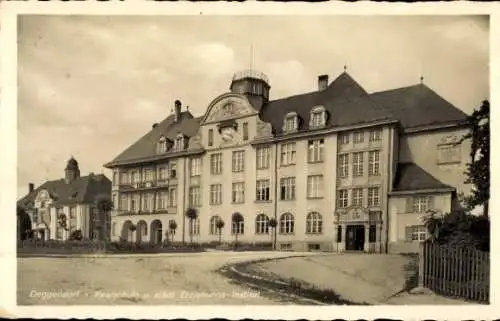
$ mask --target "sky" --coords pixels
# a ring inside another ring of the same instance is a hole
[[[347,71],[368,93],[417,84],[424,76],[424,83],[457,107],[468,113],[489,97],[489,23],[487,18],[478,16],[195,16],[39,16],[20,16],[18,23],[18,198],[26,195],[30,181],[38,186],[47,180],[62,178],[67,160],[73,155],[78,161],[83,176],[90,172],[110,174],[102,165],[111,160],[151,129],[152,124],[160,121],[169,115],[177,98],[196,116],[202,115],[213,98],[228,91],[233,72],[251,67],[270,76],[271,99],[317,90],[317,75],[328,74],[331,81],[347,67]]]

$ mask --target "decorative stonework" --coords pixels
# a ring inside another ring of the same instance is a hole
[[[270,123],[265,122],[258,118],[257,120],[257,124],[256,137],[258,139],[272,137],[272,127]]]
[[[205,123],[212,122],[216,122],[231,119],[238,118],[243,116],[256,114],[256,112],[246,100],[240,97],[232,95],[226,98],[223,98],[213,104],[209,109],[208,114],[204,121]]]
[[[439,145],[456,144],[460,142],[460,137],[456,135],[449,135],[444,137],[440,140]]]
[[[345,223],[350,224],[355,223],[374,222],[378,222],[382,221],[382,211],[377,211],[369,210],[368,208],[356,207],[352,207],[344,209],[338,209],[335,213],[335,217],[336,223]]]
[[[455,164],[461,162],[461,149],[460,142],[461,138],[456,135],[449,135],[442,138],[439,142],[437,146],[437,164]]]
[[[194,150],[203,148],[203,147],[201,139],[201,133],[199,132],[194,136],[193,136],[189,139],[188,146],[188,150]]]

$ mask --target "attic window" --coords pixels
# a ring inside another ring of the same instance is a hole
[[[167,145],[166,138],[163,136],[161,136],[158,142],[158,153],[165,153],[167,150]]]
[[[184,143],[185,145],[185,137],[181,134],[180,134],[176,137],[175,142],[175,147],[174,145],[175,151],[181,151],[185,148]]]
[[[297,131],[298,127],[298,117],[296,113],[295,112],[291,112],[287,114],[284,121],[283,130],[285,133]]]
[[[326,114],[325,110],[323,106],[316,106],[311,110],[310,117],[309,127],[312,128],[320,128],[325,126],[326,124]]]

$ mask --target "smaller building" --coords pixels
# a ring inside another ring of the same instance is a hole
[[[16,204],[30,215],[34,238],[46,240],[52,239],[59,240],[68,240],[74,231],[81,231],[82,237],[101,241],[110,232],[110,213],[100,213],[96,206],[97,200],[102,197],[110,199],[111,191],[111,181],[104,175],[91,173],[86,176],[80,176],[80,169],[77,161],[72,156],[67,163],[64,178],[45,182],[37,188],[30,182],[29,187],[29,193]]]

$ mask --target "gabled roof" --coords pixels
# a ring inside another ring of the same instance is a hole
[[[156,154],[156,144],[162,135],[171,141],[175,141],[179,133],[188,138],[196,135],[202,117],[194,117],[189,111],[181,112],[178,122],[175,121],[175,115],[170,115],[161,122],[155,127],[150,130],[149,132],[126,149],[113,160],[105,166],[120,162],[148,157]]]
[[[47,190],[55,205],[68,205],[80,203],[93,203],[99,195],[111,195],[111,182],[104,174],[90,174],[90,175],[77,178],[71,184],[66,184],[65,180],[63,179],[48,181],[41,185],[32,192],[28,194],[17,202],[17,205],[28,209],[36,197],[41,190]]]
[[[408,128],[451,122],[464,121],[468,115],[454,106],[431,89],[424,84],[420,84],[412,86],[374,93],[369,96],[400,121],[404,128]]]
[[[278,134],[282,133],[282,128],[285,117],[289,112],[296,112],[300,119],[299,130],[308,130],[308,126],[310,117],[310,112],[315,106],[322,105],[328,113],[328,117],[326,127],[342,126],[354,124],[360,124],[368,121],[372,121],[393,119],[387,111],[375,102],[371,100],[367,93],[351,76],[344,72],[331,83],[325,90],[312,92],[271,101],[262,109],[260,115],[262,120],[271,123],[274,133]]]
[[[408,162],[409,163],[399,163],[397,169],[396,175],[393,186],[393,191],[399,192],[400,191],[412,191],[425,190],[448,189],[455,189],[448,185],[443,183],[437,179],[429,173],[416,164]]]

